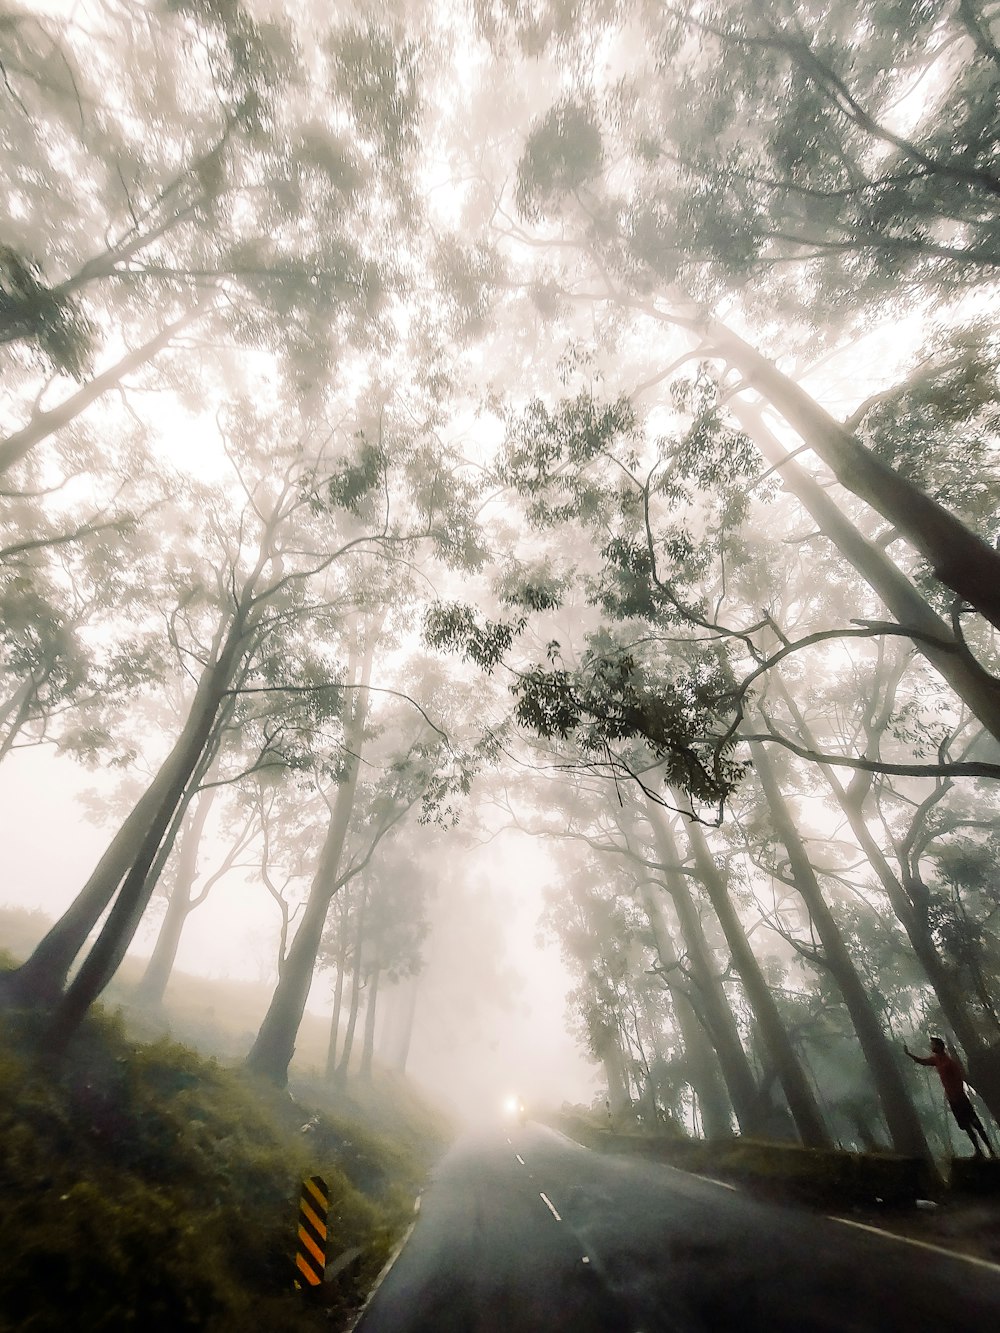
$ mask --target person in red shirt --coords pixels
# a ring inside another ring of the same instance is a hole
[[[903,1051],[910,1059],[921,1065],[934,1067],[938,1074],[949,1106],[957,1124],[970,1137],[976,1157],[984,1157],[976,1137],[977,1132],[992,1158],[996,1155],[983,1126],[966,1092],[964,1071],[959,1061],[946,1050],[944,1040],[936,1035],[930,1039],[931,1053],[929,1057],[921,1057],[912,1053],[904,1043]]]

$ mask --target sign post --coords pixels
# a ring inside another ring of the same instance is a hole
[[[327,1218],[329,1202],[329,1190],[324,1180],[318,1175],[307,1178],[303,1183],[299,1214],[295,1286],[300,1289],[304,1286],[317,1287],[323,1282],[326,1258],[327,1228]]]

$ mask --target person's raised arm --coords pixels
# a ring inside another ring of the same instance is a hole
[[[903,1053],[916,1063],[926,1066],[933,1066],[934,1062],[933,1058],[927,1057],[927,1058],[916,1055],[909,1050],[908,1046],[904,1042],[903,1047]]]

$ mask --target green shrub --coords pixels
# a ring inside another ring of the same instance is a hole
[[[300,1131],[311,1114],[282,1095],[166,1039],[142,1047],[128,1040],[119,1021],[96,1014],[86,1025],[56,1071],[35,1061],[32,1019],[0,1034],[0,1245],[0,1329],[45,1333],[70,1326],[100,1333],[135,1329],[232,1333],[258,1327],[274,1332],[335,1327],[376,1274],[411,1214],[416,1167],[410,1155],[386,1140],[321,1115],[309,1135]],[[350,1247],[361,1246],[364,1256],[311,1306],[292,1290],[298,1198],[303,1176],[319,1173],[331,1187],[329,1259]]]

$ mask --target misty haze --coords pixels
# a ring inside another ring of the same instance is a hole
[[[0,1332],[363,1333],[977,1333],[1000,1323],[1000,3],[920,0],[392,0],[6,0],[0,37]]]

